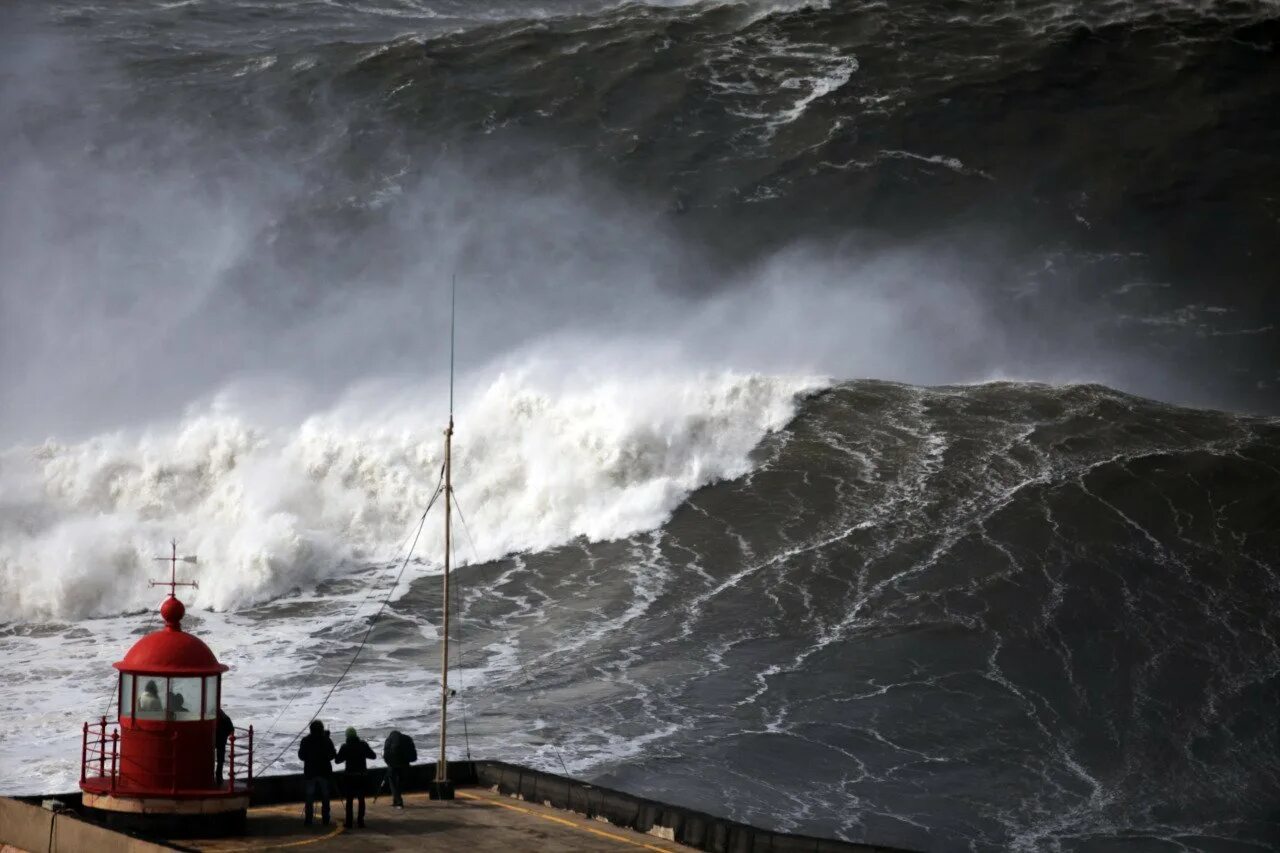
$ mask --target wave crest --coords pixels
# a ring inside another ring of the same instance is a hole
[[[52,442],[0,454],[0,619],[82,618],[150,607],[156,597],[145,581],[160,574],[151,560],[169,537],[200,556],[199,588],[186,596],[195,607],[230,609],[258,602],[370,562],[391,558],[436,488],[442,459],[441,405],[430,405],[413,389],[405,389],[393,403],[380,393],[376,407],[357,394],[290,427],[273,426],[221,398],[192,412],[171,428],[134,436],[118,433],[67,444]],[[747,471],[749,452],[765,432],[781,427],[793,415],[795,396],[817,384],[810,379],[731,373],[607,381],[576,388],[556,388],[523,371],[499,374],[459,409],[455,489],[475,535],[475,553],[459,548],[460,561],[552,547],[580,537],[600,541],[658,526],[691,489]],[[440,532],[428,525],[417,555],[439,554]]]

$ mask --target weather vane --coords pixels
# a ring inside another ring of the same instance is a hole
[[[197,557],[193,555],[178,557],[176,546],[176,540],[171,540],[172,554],[166,557],[155,557],[155,561],[170,562],[171,566],[171,578],[167,580],[150,580],[150,586],[165,585],[170,586],[170,596],[175,598],[176,586],[189,586],[197,589],[199,584],[195,581],[184,581],[180,582],[176,580],[176,563],[180,561],[193,564],[197,563]]]

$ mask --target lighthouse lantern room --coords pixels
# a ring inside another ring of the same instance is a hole
[[[174,835],[233,831],[243,825],[252,783],[253,730],[234,729],[226,739],[222,767],[214,757],[219,744],[218,712],[222,702],[222,674],[228,671],[203,641],[180,628],[185,609],[175,592],[178,586],[196,586],[195,582],[177,581],[176,563],[195,562],[195,557],[178,557],[175,542],[170,557],[158,558],[171,563],[171,579],[151,582],[171,589],[159,609],[165,627],[141,638],[114,667],[119,671],[116,718],[113,726],[106,717],[83,726],[81,781],[83,803],[107,823]]]

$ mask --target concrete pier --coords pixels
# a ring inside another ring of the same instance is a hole
[[[393,809],[385,789],[377,802],[368,794],[366,828],[343,828],[344,800],[331,800],[331,824],[305,826],[302,821],[304,781],[300,774],[254,778],[252,801],[242,833],[230,830],[220,837],[171,837],[157,824],[153,830],[127,834],[102,825],[103,813],[84,808],[80,793],[0,800],[0,853],[12,853],[4,845],[33,853],[159,853],[166,850],[208,851],[212,853],[302,848],[324,851],[476,850],[519,851],[659,851],[700,850],[718,853],[847,853],[851,851],[901,851],[895,848],[793,834],[758,828],[717,816],[505,762],[451,762],[448,773],[457,786],[456,800],[432,802],[424,791],[436,772],[433,764],[414,765],[405,775],[405,810]],[[380,790],[385,770],[376,767],[367,775],[366,791]]]
[[[301,803],[283,804],[249,809],[247,835],[239,838],[215,839],[185,839],[176,843],[183,848],[210,853],[274,849],[284,845],[311,850],[317,853],[348,851],[391,853],[405,851],[499,850],[504,851],[549,850],[583,853],[591,851],[673,851],[690,849],[662,839],[537,804],[526,803],[483,789],[460,789],[454,801],[430,800],[426,794],[406,794],[404,810],[393,809],[385,795],[375,805],[369,797],[365,828],[343,829],[343,801],[334,801],[331,825],[303,824]]]

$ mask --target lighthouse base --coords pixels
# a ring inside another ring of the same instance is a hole
[[[215,796],[198,796],[184,795],[180,797],[144,796],[122,793],[93,793],[84,789],[81,803],[97,821],[113,828],[130,830],[161,837],[209,837],[242,834],[245,830],[249,795],[247,791],[231,794],[224,791]]]

